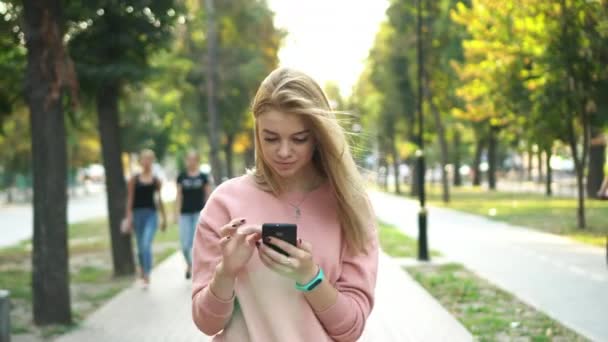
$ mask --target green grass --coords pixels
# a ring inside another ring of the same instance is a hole
[[[109,231],[107,219],[94,219],[68,226],[68,240],[70,260],[70,281],[73,304],[79,303],[78,309],[73,309],[74,320],[76,324],[83,319],[91,312],[132,283],[134,277],[130,276],[117,278],[113,276],[111,268]],[[35,327],[31,321],[32,316],[31,263],[31,240],[26,240],[12,246],[0,248],[0,286],[10,291],[14,306],[11,312],[11,334],[31,333],[45,338],[66,332],[74,328],[75,324],[65,326],[61,325],[56,325],[40,328]],[[179,245],[179,232],[176,224],[170,224],[165,232],[158,231],[155,238],[154,260],[157,265],[175,252]]]
[[[31,300],[32,293],[31,286],[31,272],[22,270],[14,269],[9,269],[7,270],[2,270],[0,273],[0,280],[1,288],[5,289],[10,291],[10,297],[16,299]]]
[[[473,334],[478,341],[516,340],[531,341],[585,341],[585,339],[561,325],[544,314],[523,303],[513,296],[499,289],[488,282],[476,276],[461,265],[457,264],[448,264],[439,266],[430,264],[404,268],[433,296]],[[381,247],[389,256],[416,258],[417,241],[406,235],[393,226],[379,221],[379,238]],[[432,250],[431,254],[437,256],[438,252]]]
[[[117,285],[117,286],[110,287],[102,291],[96,293],[87,297],[89,300],[95,303],[102,303],[112,298],[125,288],[121,286]]]
[[[555,197],[546,197],[540,194],[493,191],[489,191],[482,187],[462,187],[450,189],[451,201],[446,204],[442,202],[441,188],[436,185],[427,187],[427,196],[430,204],[445,207],[483,216],[487,218],[512,224],[531,228],[550,233],[568,236],[581,242],[602,247],[605,246],[608,233],[608,201],[586,199],[586,212],[587,228],[583,230],[578,229],[576,216],[577,200],[573,198]],[[408,186],[403,186],[402,194],[409,194]]]
[[[418,249],[417,240],[411,238],[400,231],[394,226],[381,221],[379,221],[378,224],[380,245],[384,252],[393,257],[416,258]],[[439,252],[432,250],[431,252],[431,256],[440,256]]]
[[[96,267],[92,266],[85,266],[81,268],[76,272],[71,275],[71,282],[82,283],[96,283],[106,281],[113,276],[110,270]]]
[[[27,241],[22,241],[14,245],[0,248],[0,265],[4,264],[3,263],[20,261],[30,256],[31,253],[30,248],[31,243],[28,239]]]
[[[473,334],[476,340],[483,341],[511,340],[534,341],[586,341],[585,338],[566,328],[546,315],[523,303],[513,296],[499,289],[488,282],[478,277],[459,264],[448,264],[441,266],[426,265],[405,268],[409,273]]]

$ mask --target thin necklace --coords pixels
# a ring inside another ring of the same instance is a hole
[[[308,197],[310,193],[314,192],[320,185],[317,185],[314,189],[306,193],[302,199],[297,205],[290,202],[289,200],[285,199],[285,200],[289,206],[293,207],[295,211],[295,218],[299,220],[301,216],[301,206],[307,198]]]
[[[287,200],[286,199],[287,204],[294,208],[295,210],[295,215],[296,219],[299,219],[301,216],[301,211],[300,207],[312,191],[311,191],[307,193],[306,193],[302,200],[296,205],[295,205]]]

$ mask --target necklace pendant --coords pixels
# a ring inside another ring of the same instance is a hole
[[[296,218],[298,218],[299,219],[301,215],[301,213],[300,208],[296,208],[295,212]]]

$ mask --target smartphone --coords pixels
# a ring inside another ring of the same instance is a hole
[[[289,254],[280,248],[273,245],[265,242],[267,237],[271,237],[283,240],[295,246],[297,245],[297,224],[279,223],[266,223],[262,225],[262,238],[264,243],[276,251],[286,256],[289,256]]]

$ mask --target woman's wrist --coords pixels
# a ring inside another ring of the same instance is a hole
[[[312,268],[311,268],[306,272],[298,279],[296,279],[296,282],[300,284],[306,284],[313,280],[317,275],[319,271],[319,266],[315,264],[314,264]]]
[[[224,301],[228,301],[233,297],[234,293],[235,277],[228,274],[224,271],[221,261],[217,267],[213,278],[209,285],[212,293],[219,299]]]
[[[215,273],[216,277],[220,278],[223,280],[230,280],[235,281],[233,280],[237,277],[234,275],[233,275],[226,271],[226,270],[224,267],[223,262],[221,262],[217,265]]]

